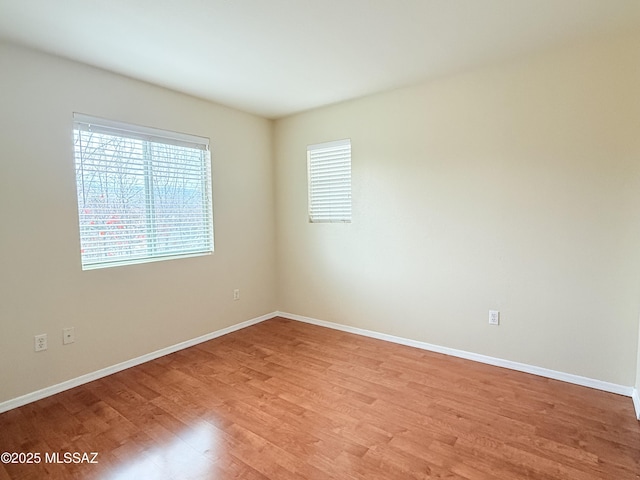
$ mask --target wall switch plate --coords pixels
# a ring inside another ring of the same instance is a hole
[[[68,328],[64,328],[63,331],[63,344],[69,344],[74,343],[75,339],[75,336],[74,327],[70,327]]]
[[[490,310],[489,313],[489,324],[492,325],[499,325],[499,311],[495,310]]]
[[[233,300],[236,301],[240,299],[240,290],[238,289],[234,289],[233,294]]]
[[[35,343],[34,348],[36,352],[47,350],[48,347],[47,342],[47,334],[43,334],[39,335],[36,335],[34,338]]]

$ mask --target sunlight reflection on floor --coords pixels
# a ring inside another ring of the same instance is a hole
[[[221,444],[220,431],[207,422],[202,422],[192,427],[184,430],[175,435],[163,445],[144,451],[133,460],[117,467],[117,470],[103,480],[148,479],[167,479],[204,478],[214,470],[217,461],[224,452],[224,448]]]

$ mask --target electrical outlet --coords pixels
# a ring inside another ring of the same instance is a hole
[[[489,313],[489,324],[492,325],[499,325],[499,311],[494,310],[490,310]]]
[[[236,301],[240,299],[240,290],[238,289],[234,289],[233,293],[233,297],[234,301]]]
[[[47,342],[47,334],[43,334],[39,335],[36,335],[34,338],[35,343],[34,348],[36,352],[47,350],[48,347]]]
[[[63,331],[63,343],[64,345],[74,343],[75,339],[75,336],[74,327],[70,327],[68,328],[64,328]]]

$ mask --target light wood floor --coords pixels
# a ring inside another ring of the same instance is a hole
[[[416,478],[485,479],[604,479],[640,479],[640,423],[635,420],[631,399],[574,385],[278,318],[274,319],[127,370],[0,415],[0,451],[29,452],[73,452],[98,452],[98,464],[64,464],[0,465],[0,478],[193,479],[412,479]]]

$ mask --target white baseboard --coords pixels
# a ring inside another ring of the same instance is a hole
[[[68,380],[16,398],[5,401],[0,403],[0,413],[13,409],[98,379],[129,368],[184,349],[256,324],[272,318],[277,314],[271,313],[218,330],[193,339],[182,342],[126,361],[115,365]]]
[[[637,416],[640,421],[640,393],[634,388],[593,379],[530,365],[436,345],[359,328],[278,311],[227,327],[196,338],[173,345],[97,371],[9,400],[0,403],[0,413],[13,409],[132,367],[221,336],[259,323],[277,316],[293,320],[413,347],[519,371],[622,395],[632,397]]]
[[[478,362],[510,369],[583,386],[631,397],[634,391],[633,387],[625,386],[553,370],[531,365],[516,362],[441,346],[363,329],[284,312],[277,312],[277,316],[355,334],[382,340],[466,359]],[[640,402],[636,392],[634,399],[636,403],[636,412],[640,412]]]

